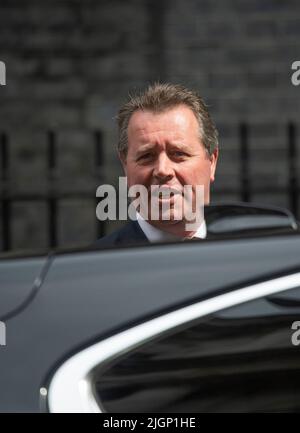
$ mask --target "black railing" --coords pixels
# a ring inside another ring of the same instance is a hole
[[[12,216],[12,204],[19,202],[43,202],[47,203],[48,237],[48,246],[52,248],[58,246],[58,207],[59,201],[67,199],[92,199],[90,192],[59,192],[57,187],[59,179],[57,172],[57,133],[50,131],[47,134],[47,149],[46,153],[47,165],[47,193],[38,193],[18,194],[11,192],[9,175],[10,171],[9,144],[9,135],[3,132],[0,136],[1,177],[0,197],[2,217],[2,230],[3,236],[2,247],[3,251],[7,251],[11,249],[12,243],[12,232],[11,228]],[[94,150],[95,180],[97,185],[103,181],[104,152],[103,151],[103,134],[99,131],[94,131]],[[100,237],[104,235],[104,223],[95,218],[95,223],[97,236]],[[99,199],[96,199],[98,204]]]
[[[57,133],[50,130],[47,134],[47,171],[48,189],[46,194],[26,194],[18,195],[11,193],[9,171],[10,173],[9,142],[9,135],[4,133],[0,134],[1,180],[0,198],[2,213],[2,230],[3,236],[2,247],[4,251],[11,250],[12,238],[11,224],[12,218],[12,204],[18,202],[43,201],[47,203],[48,217],[48,247],[56,247],[58,243],[58,201],[70,198],[83,199],[92,199],[90,193],[76,192],[69,192],[59,193],[57,187],[59,179],[57,173]],[[251,182],[251,174],[249,136],[250,127],[243,122],[239,127],[239,158],[240,170],[238,190],[234,188],[226,188],[217,194],[233,194],[237,193],[241,201],[251,202],[254,194],[259,193],[278,193],[287,195],[290,209],[298,219],[299,205],[299,185],[297,165],[297,132],[296,127],[292,122],[287,125],[286,134],[288,169],[287,182],[285,188],[268,187],[254,188]],[[103,135],[101,131],[93,132],[94,140],[94,152],[95,178],[98,184],[104,180],[102,175],[104,163],[104,154]],[[95,216],[96,233],[99,238],[106,233],[104,223],[98,221]],[[100,199],[95,197],[95,208]]]

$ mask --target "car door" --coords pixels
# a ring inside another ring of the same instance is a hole
[[[77,406],[76,393],[67,396],[66,378],[76,379],[81,368],[81,389],[78,396],[86,411],[119,412],[160,412],[164,413],[191,412],[294,412],[300,410],[300,349],[296,333],[300,318],[300,273],[295,272],[289,275],[278,277],[195,303],[144,323],[112,337],[83,351],[68,361],[56,372],[49,389],[49,410],[63,409],[64,401],[69,405],[68,411]]]

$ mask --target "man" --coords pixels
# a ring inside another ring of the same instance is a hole
[[[151,218],[150,207],[147,212],[137,211],[137,221],[131,221],[121,229],[97,241],[98,246],[179,240],[202,238],[206,237],[206,228],[205,221],[201,221],[197,227],[190,229],[182,211],[187,205],[183,194],[185,185],[191,185],[191,193],[189,205],[195,210],[197,194],[197,186],[201,186],[204,190],[204,204],[209,204],[210,198],[210,183],[214,181],[216,166],[218,158],[218,136],[216,128],[202,99],[198,94],[180,85],[166,84],[155,84],[150,86],[142,93],[133,97],[120,109],[118,116],[119,135],[118,152],[127,180],[129,188],[135,185],[144,185],[149,194],[149,205],[152,197],[153,189],[159,191],[158,204],[159,202],[158,218]],[[164,218],[164,206],[169,208],[169,219]],[[177,218],[178,208],[181,212],[182,218]],[[161,191],[168,192],[165,196]]]

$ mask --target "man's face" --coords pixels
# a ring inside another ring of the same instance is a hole
[[[128,180],[128,187],[139,184],[144,185],[150,193],[151,185],[175,189],[182,193],[185,185],[192,185],[194,194],[195,185],[204,185],[204,202],[209,204],[209,196],[210,182],[214,181],[218,150],[210,158],[199,136],[199,125],[193,111],[185,105],[180,105],[160,113],[137,110],[130,119],[128,127],[128,150],[127,157],[120,156]],[[160,221],[149,221],[154,225],[165,230],[175,233],[182,231],[182,224],[177,221]],[[171,198],[171,208],[174,198]]]

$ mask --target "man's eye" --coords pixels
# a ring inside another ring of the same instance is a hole
[[[153,156],[150,152],[148,153],[146,153],[138,157],[138,161],[140,160],[144,160],[149,159]]]
[[[182,151],[174,151],[173,154],[173,156],[177,157],[181,157],[186,156],[186,153]]]

